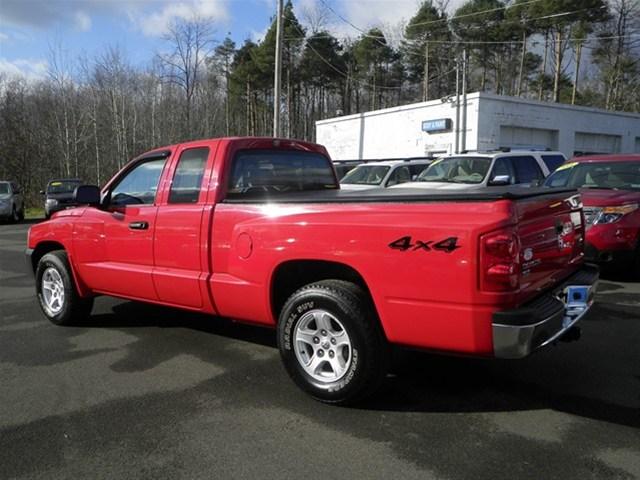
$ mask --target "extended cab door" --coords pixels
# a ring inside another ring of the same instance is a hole
[[[157,301],[157,295],[152,281],[153,258],[153,241],[157,211],[156,199],[161,181],[162,174],[170,152],[166,151],[144,157],[135,162],[108,186],[102,208],[88,208],[74,226],[74,241],[75,261],[82,279],[88,287],[98,292],[139,299]]]
[[[206,206],[208,183],[213,165],[217,143],[208,141],[201,144],[193,143],[179,148],[174,156],[175,160],[169,173],[170,186],[164,189],[163,196],[159,204],[154,235],[154,250],[155,266],[153,272],[153,281],[160,301],[174,305],[196,309],[203,309],[208,299],[207,289],[209,237],[208,232],[213,206]]]

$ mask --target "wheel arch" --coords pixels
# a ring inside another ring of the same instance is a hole
[[[271,278],[270,289],[270,306],[273,317],[276,321],[287,299],[300,288],[306,285],[324,280],[343,280],[356,284],[364,291],[377,314],[376,319],[384,335],[384,326],[380,319],[371,291],[364,278],[356,269],[343,263],[323,260],[288,260],[278,265],[275,269]]]
[[[33,250],[31,257],[31,268],[33,273],[35,274],[40,260],[43,256],[54,251],[61,250],[67,252],[69,266],[76,289],[80,297],[86,297],[91,295],[89,290],[80,279],[72,262],[69,251],[63,244],[57,241],[47,240],[38,243]]]

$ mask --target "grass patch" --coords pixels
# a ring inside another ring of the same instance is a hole
[[[26,208],[25,211],[25,218],[28,219],[41,219],[45,217],[44,209],[42,208],[35,208],[31,207],[33,208]]]

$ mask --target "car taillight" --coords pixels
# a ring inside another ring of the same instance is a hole
[[[485,291],[500,292],[507,292],[517,290],[519,286],[520,272],[519,256],[520,248],[520,244],[519,239],[512,229],[506,229],[490,233],[481,237],[480,244],[480,288]]]

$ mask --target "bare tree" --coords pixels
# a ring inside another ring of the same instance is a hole
[[[186,135],[190,134],[192,130],[192,106],[195,94],[202,76],[206,60],[213,50],[213,31],[210,21],[196,17],[192,19],[173,22],[164,38],[171,48],[171,52],[158,54],[162,64],[165,68],[162,78],[166,81],[175,84],[184,92],[184,112]]]

